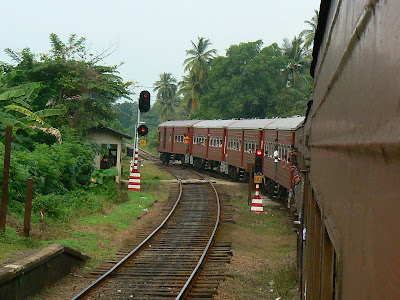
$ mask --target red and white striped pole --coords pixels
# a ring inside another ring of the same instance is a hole
[[[261,197],[259,194],[259,184],[256,184],[256,192],[252,200],[251,208],[251,212],[259,213],[263,213],[263,205]]]
[[[135,153],[134,160],[133,168],[130,174],[130,176],[128,184],[128,190],[135,191],[140,191],[141,186],[140,185],[140,173],[138,169],[138,149],[135,149]]]
[[[133,160],[133,169],[131,170],[130,177],[128,183],[128,190],[135,191],[140,191],[141,186],[140,185],[140,173],[138,169],[138,149],[139,143],[138,139],[139,137],[136,129],[136,132],[135,152]],[[137,128],[139,126],[140,114],[139,108],[138,110],[138,124]]]

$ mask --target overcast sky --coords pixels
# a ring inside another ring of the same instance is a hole
[[[285,37],[291,39],[308,26],[303,22],[312,18],[315,10],[319,10],[320,0],[204,0],[198,1],[184,0],[57,0],[0,0],[1,13],[0,18],[0,61],[11,62],[3,50],[9,48],[19,51],[26,47],[30,48],[33,53],[42,53],[50,50],[49,33],[56,33],[65,43],[70,34],[76,34],[80,37],[86,37],[94,52],[99,52],[115,42],[116,48],[113,54],[104,63],[111,65],[125,63],[119,69],[121,77],[125,80],[137,81],[140,87],[134,90],[138,93],[143,89],[151,90],[153,84],[162,72],[170,72],[179,82],[184,74],[182,64],[186,57],[186,50],[191,48],[191,40],[196,42],[198,37],[208,38],[220,56],[225,54],[230,45],[262,39],[265,47],[276,41],[280,46]]]

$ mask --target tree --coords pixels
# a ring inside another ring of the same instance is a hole
[[[40,84],[36,82],[32,82],[13,86],[10,87],[10,83],[22,72],[19,71],[13,71],[3,76],[0,72],[0,131],[4,132],[7,125],[12,125],[15,138],[20,141],[19,136],[16,134],[18,131],[30,134],[34,133],[34,129],[55,135],[60,139],[61,135],[57,129],[51,127],[45,123],[45,118],[47,117],[60,115],[65,113],[65,109],[47,109],[36,111],[32,111],[31,104],[33,100],[37,97],[40,88]]]
[[[177,81],[174,77],[173,78],[171,73],[164,73],[160,74],[160,79],[154,83],[154,91],[157,91],[157,99],[163,99],[172,98],[176,93],[176,85]]]
[[[268,47],[262,48],[262,40],[258,41],[233,45],[227,50],[226,57],[220,56],[213,59],[207,80],[210,89],[202,95],[200,109],[194,116],[197,118],[252,118],[257,117],[261,118],[277,116],[276,105],[276,96],[282,86],[280,79],[281,70],[287,65],[287,60],[280,49],[277,44],[273,44]]]
[[[302,84],[308,84],[308,80],[307,75],[311,64],[310,51],[304,47],[303,40],[300,36],[296,37],[290,42],[285,37],[282,49],[284,54],[288,59],[288,63],[283,73],[283,79],[285,84],[290,87],[297,87]]]
[[[165,120],[173,117],[175,113],[176,108],[179,103],[179,99],[177,95],[177,83],[176,85],[177,80],[173,77],[171,73],[162,73],[159,80],[154,83],[154,91],[157,91],[157,103],[159,107],[159,115],[160,119]]]
[[[315,13],[311,20],[312,21],[303,21],[307,24],[311,26],[311,28],[309,29],[305,29],[300,33],[300,37],[304,39],[304,46],[306,49],[310,49],[313,43],[317,26],[318,23],[319,13],[316,9],[314,12]]]
[[[40,110],[52,108],[66,108],[66,114],[62,117],[58,117],[53,121],[58,127],[64,124],[79,130],[84,130],[115,118],[112,106],[118,98],[125,98],[129,99],[131,82],[124,83],[118,75],[117,66],[104,66],[97,64],[109,53],[103,53],[96,55],[90,53],[85,45],[86,39],[72,34],[65,45],[56,34],[50,34],[50,40],[51,48],[49,53],[39,55],[40,59],[36,60],[37,56],[31,53],[27,47],[21,52],[16,52],[6,48],[6,51],[16,64],[12,69],[22,71],[13,83],[17,85],[24,82],[41,82],[42,87],[37,97],[32,103],[33,110]]]
[[[192,111],[193,111],[197,104],[198,104],[201,94],[201,87],[199,81],[195,78],[198,78],[194,75],[188,74],[190,75],[184,75],[182,79],[178,84],[179,89],[178,92],[179,95],[182,95],[183,99],[182,99]]]
[[[202,92],[202,85],[205,81],[205,80],[210,68],[210,62],[216,54],[216,50],[212,49],[206,50],[211,46],[211,42],[209,40],[202,37],[198,37],[198,41],[196,45],[193,41],[191,41],[193,49],[186,50],[186,55],[189,56],[184,62],[184,71],[189,73],[188,82],[190,81],[191,88],[189,89],[191,94],[190,99],[191,99],[190,103],[192,111],[198,105],[200,96]]]

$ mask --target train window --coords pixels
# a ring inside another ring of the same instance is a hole
[[[223,141],[221,136],[219,139],[219,147],[222,147]]]
[[[171,142],[171,137],[172,135],[170,133],[169,138],[169,142]]]
[[[163,141],[163,135],[164,134],[160,133],[160,141]]]

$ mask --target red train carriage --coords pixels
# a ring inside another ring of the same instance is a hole
[[[190,145],[189,154],[192,148],[193,125],[201,121],[198,120],[186,120],[182,121],[168,121],[163,123],[159,125],[159,140],[157,149],[160,154],[160,158],[163,162],[168,163],[171,158],[174,159],[182,160],[187,152],[185,147],[184,138],[185,133],[190,137]]]
[[[400,15],[400,1],[363,0],[359,1],[324,1],[321,4],[317,30],[315,35],[311,73],[315,80],[312,99],[306,123],[298,133],[303,135],[298,137],[299,163],[303,172],[303,195],[297,204],[301,225],[299,232],[300,241],[301,291],[302,299],[400,299],[400,234],[399,227],[400,205],[400,86],[399,82],[400,58],[399,49]]]
[[[238,178],[238,176],[244,176],[249,170],[249,165],[254,164],[255,158],[255,150],[262,146],[262,136],[263,128],[271,123],[275,122],[275,119],[251,119],[249,120],[240,120],[228,126],[227,131],[227,157],[226,161],[229,166],[229,175],[233,178]]]
[[[269,124],[264,127],[264,134],[263,138],[264,142],[264,154],[265,152],[263,171],[264,176],[276,182],[287,189],[291,189],[292,187],[293,172],[290,167],[292,163],[290,154],[291,146],[295,144],[295,130],[304,122],[304,117],[295,117],[291,118],[287,118],[277,119],[272,123]],[[275,175],[275,167],[273,155],[275,148],[277,148],[278,154],[277,171]]]
[[[191,153],[193,157],[193,164],[197,167],[208,167],[212,168],[221,166],[221,162],[225,162],[226,158],[226,128],[231,124],[238,121],[236,120],[204,120],[193,125],[193,149]]]

